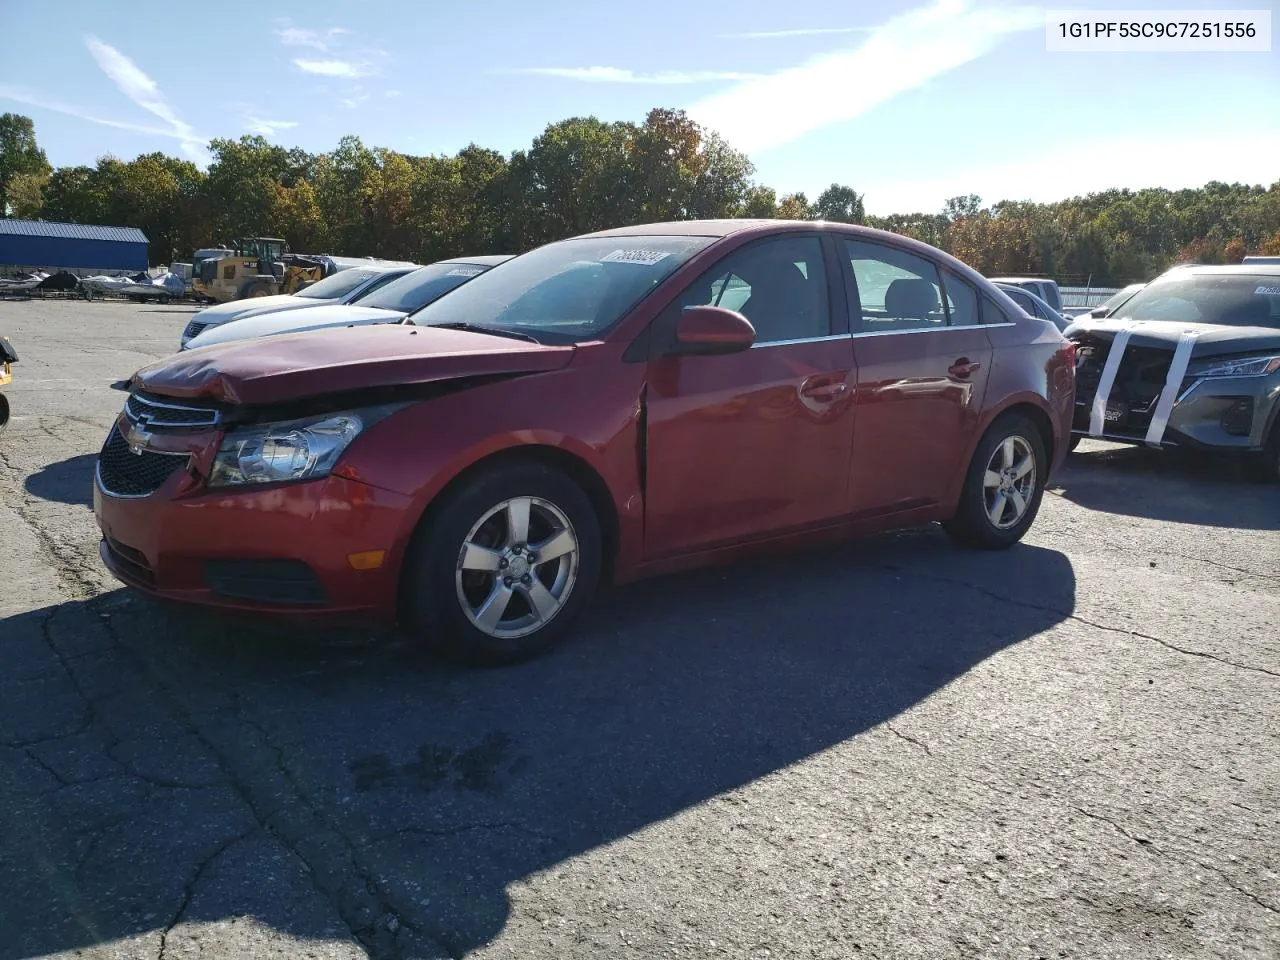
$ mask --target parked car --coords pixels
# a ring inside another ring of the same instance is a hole
[[[1052,322],[1060,331],[1065,329],[1072,319],[1068,316],[1054,309],[1037,295],[1021,287],[1003,282],[996,282],[996,286],[1002,290],[1029,315]]]
[[[1260,264],[1178,267],[1156,278],[1105,318],[1078,318],[1065,333],[1077,346],[1077,392],[1072,446],[1085,436],[1158,448],[1177,447],[1246,454],[1265,480],[1280,481],[1280,266]]]
[[[193,349],[226,342],[316,329],[402,322],[408,315],[511,257],[507,254],[450,259],[414,269],[353,304],[313,306],[305,309],[242,318],[203,333],[187,342],[183,349]]]
[[[1035,295],[1050,305],[1055,312],[1062,313],[1062,300],[1059,285],[1052,279],[1032,277],[994,277],[989,279],[994,283],[1016,286]]]
[[[6,386],[13,382],[12,365],[18,362],[18,356],[10,341],[6,337],[0,336],[0,387]],[[7,398],[0,392],[0,431],[4,430],[10,418],[10,408]]]
[[[1125,286],[1103,302],[1091,308],[1082,308],[1073,314],[1069,319],[1084,318],[1097,318],[1104,317],[1113,312],[1140,290],[1146,286],[1142,283],[1133,283]]]
[[[183,331],[179,349],[186,348],[190,341],[201,334],[233,321],[263,314],[317,307],[323,305],[351,304],[412,271],[418,269],[417,265],[398,264],[390,266],[372,265],[346,268],[308,285],[297,293],[273,295],[228,301],[198,311]]]
[[[137,371],[97,462],[94,501],[104,563],[121,581],[158,595],[197,604],[269,612],[369,614],[399,623],[435,650],[469,663],[515,662],[547,648],[569,630],[604,576],[617,582],[722,561],[748,552],[938,521],[959,544],[990,550],[1022,539],[1037,514],[1046,481],[1065,458],[1074,398],[1074,349],[1051,325],[1027,316],[998,288],[951,255],[899,235],[849,224],[723,219],[633,226],[552,242],[483,274],[397,324],[333,328],[182,352]]]

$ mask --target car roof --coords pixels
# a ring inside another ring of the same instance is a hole
[[[1173,267],[1162,276],[1176,271],[1180,274],[1185,273],[1191,273],[1199,275],[1247,275],[1270,277],[1280,276],[1280,264],[1251,263],[1224,265],[1183,265]]]
[[[435,263],[448,264],[453,263],[492,266],[499,264],[513,258],[514,255],[482,255],[470,257],[457,257],[438,261]]]

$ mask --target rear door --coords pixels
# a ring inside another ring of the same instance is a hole
[[[976,289],[929,258],[886,243],[844,237],[842,263],[848,288],[855,362],[858,368],[857,419],[850,476],[850,499],[858,513],[885,514],[938,504],[952,497],[977,428],[994,352],[981,322]]]
[[[757,240],[730,252],[691,283],[656,322],[655,355],[649,362],[647,403],[646,553],[650,558],[707,548],[829,521],[848,511],[846,497],[853,431],[855,372],[837,259],[817,232]],[[713,304],[742,312],[756,328],[756,345],[740,353],[716,356],[662,356],[660,344],[684,307]]]

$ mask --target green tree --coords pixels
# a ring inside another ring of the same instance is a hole
[[[783,196],[778,205],[777,215],[778,219],[797,220],[810,219],[812,210],[803,191]]]
[[[862,224],[866,218],[863,198],[851,187],[833,183],[818,196],[813,206],[815,218],[828,221]]]
[[[8,204],[10,216],[21,219],[35,219],[41,215],[44,205],[44,190],[50,179],[50,175],[46,173],[24,173],[15,175],[11,178],[8,188]]]
[[[51,169],[44,152],[38,145],[35,134],[33,121],[27,116],[11,113],[0,114],[0,215],[8,215],[11,200],[10,189],[15,177],[26,175],[39,177],[50,175]],[[27,184],[28,193],[31,187]]]

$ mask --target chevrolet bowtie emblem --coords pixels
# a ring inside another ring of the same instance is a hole
[[[147,447],[150,439],[150,435],[144,431],[140,430],[131,423],[124,438],[130,452],[136,455],[141,455]]]

